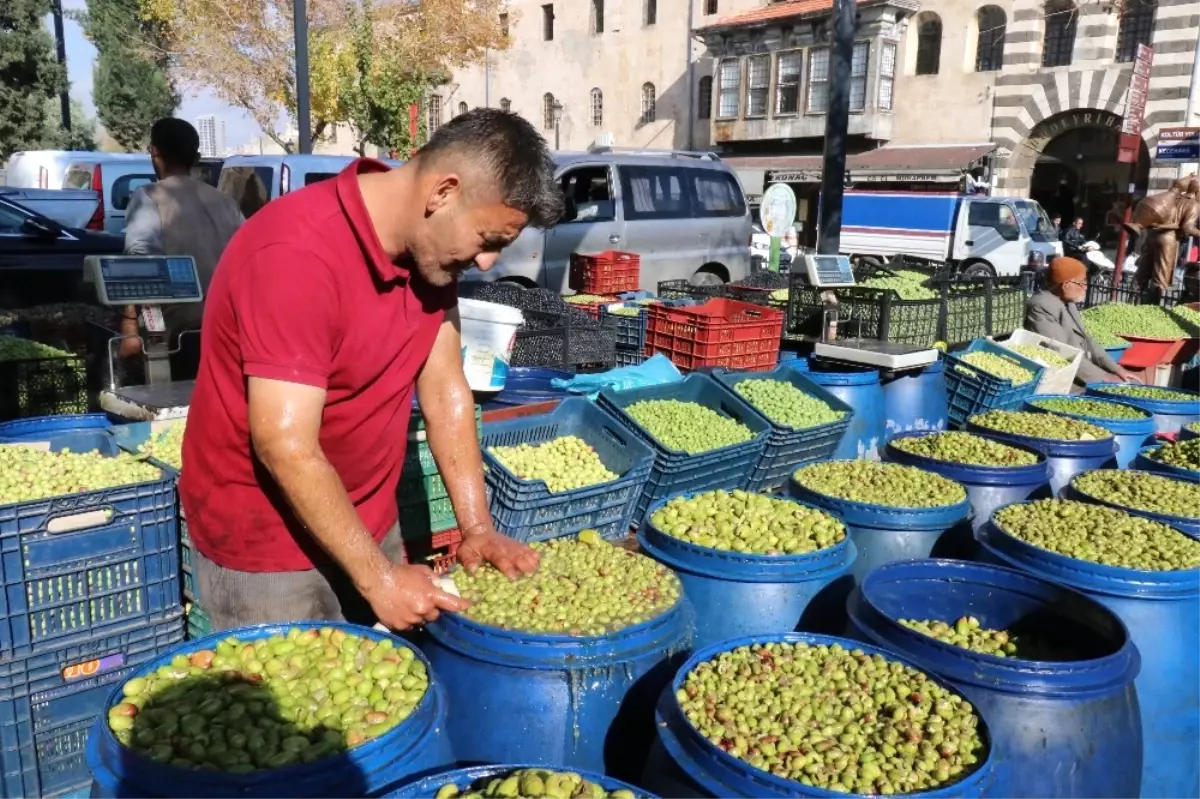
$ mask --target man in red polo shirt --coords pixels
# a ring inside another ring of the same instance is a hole
[[[202,360],[189,413],[180,492],[195,549],[199,594],[216,630],[247,624],[309,619],[349,620],[401,629],[433,621],[441,610],[463,610],[467,603],[437,588],[428,567],[403,564],[396,493],[404,458],[414,388],[427,424],[427,441],[443,476],[463,535],[458,558],[467,569],[489,561],[511,577],[537,569],[536,552],[495,532],[488,512],[472,397],[463,372],[456,296],[457,276],[472,266],[487,270],[526,225],[550,226],[564,206],[545,142],[529,123],[514,114],[480,108],[443,125],[409,163],[392,170],[374,160],[358,160],[338,176],[265,205],[234,237],[219,262],[206,301]]]

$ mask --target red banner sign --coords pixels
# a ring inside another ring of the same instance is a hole
[[[1117,161],[1125,163],[1136,163],[1139,156],[1145,109],[1154,52],[1151,47],[1139,44],[1127,93],[1126,106],[1118,146]]]

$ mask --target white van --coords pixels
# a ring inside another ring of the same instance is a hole
[[[501,254],[497,265],[486,273],[468,272],[465,280],[501,280],[563,292],[568,290],[570,254],[620,250],[639,254],[641,289],[653,291],[660,280],[687,279],[699,285],[736,281],[749,275],[752,222],[744,192],[734,172],[713,153],[598,148],[583,153],[555,152],[556,177],[569,203],[565,217],[549,230],[528,228]]]

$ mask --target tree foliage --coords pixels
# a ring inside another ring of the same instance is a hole
[[[61,102],[59,98],[54,98],[48,101],[46,127],[41,146],[45,149],[58,149],[80,151],[93,151],[97,149],[97,134],[95,120],[87,117],[80,103],[74,100],[70,100],[71,129],[67,130],[62,129]]]
[[[55,100],[66,85],[65,71],[56,61],[53,40],[43,21],[50,10],[49,0],[0,0],[0,162],[6,161],[12,153],[19,150],[43,148],[47,127],[47,117],[50,101]]]
[[[169,74],[165,32],[161,24],[143,17],[139,0],[88,0],[86,13],[77,17],[88,39],[96,46],[98,54],[94,69],[94,98],[100,120],[113,138],[126,150],[143,150],[147,144],[150,128],[156,120],[173,114],[181,100]]]

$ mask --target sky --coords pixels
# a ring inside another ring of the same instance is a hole
[[[245,113],[229,106],[209,92],[197,94],[184,90],[183,100],[176,115],[193,123],[198,116],[212,113],[225,119],[225,143],[227,147],[235,147],[249,143],[261,134],[259,126]],[[64,23],[66,55],[71,97],[80,102],[89,117],[96,118],[96,112],[92,96],[93,68],[97,50],[85,38],[79,25],[67,18]],[[86,11],[85,0],[63,0],[64,11]],[[46,23],[53,36],[53,22],[48,16]]]

